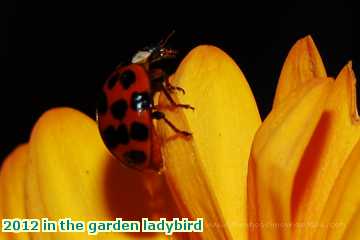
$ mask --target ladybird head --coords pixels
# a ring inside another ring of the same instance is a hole
[[[164,48],[167,43],[169,39],[175,32],[176,31],[172,31],[169,35],[154,46],[144,48],[144,49],[138,51],[132,58],[131,62],[134,63],[142,64],[147,63],[151,63],[164,59],[173,58],[176,56],[177,52],[176,50],[168,48]]]

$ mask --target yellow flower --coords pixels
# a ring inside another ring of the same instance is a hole
[[[285,62],[280,76],[272,110],[262,124],[255,101],[244,75],[233,60],[218,48],[210,46],[200,46],[191,51],[182,62],[170,81],[186,89],[186,93],[173,96],[180,102],[189,103],[195,107],[195,111],[174,110],[166,107],[168,101],[160,94],[159,103],[170,120],[180,128],[194,133],[192,139],[179,137],[162,121],[156,122],[155,126],[160,139],[165,168],[163,174],[140,172],[127,169],[111,156],[101,140],[95,121],[75,110],[68,108],[53,109],[45,113],[34,126],[29,142],[18,147],[5,159],[0,174],[0,218],[48,218],[52,220],[69,217],[73,220],[114,220],[117,216],[127,220],[147,218],[172,217],[204,218],[204,233],[175,234],[171,237],[178,239],[360,239],[360,192],[357,188],[360,183],[360,151],[358,119],[355,94],[355,78],[350,63],[344,67],[335,80],[328,77],[319,54],[311,38],[305,37],[297,42],[291,50]],[[120,239],[144,238],[153,239],[167,239],[163,233],[102,233],[92,236],[85,233],[26,233],[10,234],[0,233],[0,239]]]

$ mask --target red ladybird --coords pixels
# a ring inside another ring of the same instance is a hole
[[[164,59],[175,57],[176,53],[174,50],[164,47],[168,39],[172,34],[166,39],[154,47],[139,51],[133,56],[130,64],[126,66],[121,66],[116,69],[106,81],[100,93],[97,112],[97,120],[101,136],[108,149],[123,163],[129,167],[139,169],[151,169],[156,171],[160,170],[162,166],[161,162],[155,153],[159,146],[156,146],[155,136],[152,119],[163,120],[176,132],[185,135],[190,135],[190,133],[178,129],[166,118],[164,113],[154,108],[153,97],[156,92],[162,91],[172,104],[177,107],[192,108],[190,105],[178,104],[171,98],[170,92],[174,90],[185,91],[181,88],[172,86],[168,81],[168,77],[162,69],[156,69],[152,68],[152,63]]]

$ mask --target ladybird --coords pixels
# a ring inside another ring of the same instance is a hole
[[[159,91],[163,92],[171,104],[175,107],[194,109],[192,106],[185,104],[179,104],[174,101],[170,93],[174,91],[180,91],[186,93],[182,88],[171,85],[168,76],[162,68],[153,68],[153,63],[166,59],[175,58],[177,53],[174,49],[164,48],[168,40],[173,33],[173,31],[166,39],[161,41],[153,47],[147,47],[135,53],[128,65],[120,65],[110,76],[105,82],[99,95],[96,118],[101,136],[105,145],[115,157],[126,166],[140,170],[150,169],[151,170],[160,171],[162,167],[162,163],[159,152],[159,145],[154,130],[153,119],[165,121],[175,132],[185,136],[190,136],[191,133],[179,129],[167,119],[164,113],[158,110],[154,104],[154,94]]]

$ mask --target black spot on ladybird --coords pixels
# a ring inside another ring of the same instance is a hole
[[[102,133],[103,138],[105,143],[107,147],[111,149],[112,148],[116,147],[118,145],[117,136],[117,132],[114,126],[108,126]]]
[[[118,144],[122,144],[124,145],[128,144],[130,140],[128,132],[128,130],[125,124],[121,124],[116,130],[114,126],[112,126],[112,125],[106,128],[102,133],[103,138],[106,145],[109,149],[111,149],[115,148]]]
[[[99,94],[98,98],[97,107],[99,113],[102,114],[106,113],[107,109],[107,98],[104,92],[102,90]]]
[[[135,73],[131,70],[127,70],[125,71],[121,74],[121,75],[119,79],[121,84],[125,90],[127,89],[134,83],[136,78]]]
[[[131,107],[136,111],[140,112],[150,108],[152,103],[151,98],[149,92],[134,92],[131,97]]]
[[[138,122],[134,122],[131,124],[130,131],[130,135],[133,140],[144,141],[146,141],[147,140],[149,136],[148,127],[142,123]]]
[[[126,125],[124,124],[122,124],[118,127],[117,132],[117,136],[118,136],[117,140],[119,144],[123,144],[124,145],[128,144],[130,140],[128,130]]]
[[[109,78],[108,83],[108,88],[111,89],[114,87],[119,77],[118,73],[116,72]]]
[[[127,100],[122,99],[118,100],[111,105],[111,112],[114,118],[121,120],[125,117],[128,106],[128,105],[126,101]]]
[[[129,165],[139,165],[145,162],[146,160],[146,154],[142,151],[134,150],[130,150],[132,151],[125,152],[123,155],[126,161]]]

